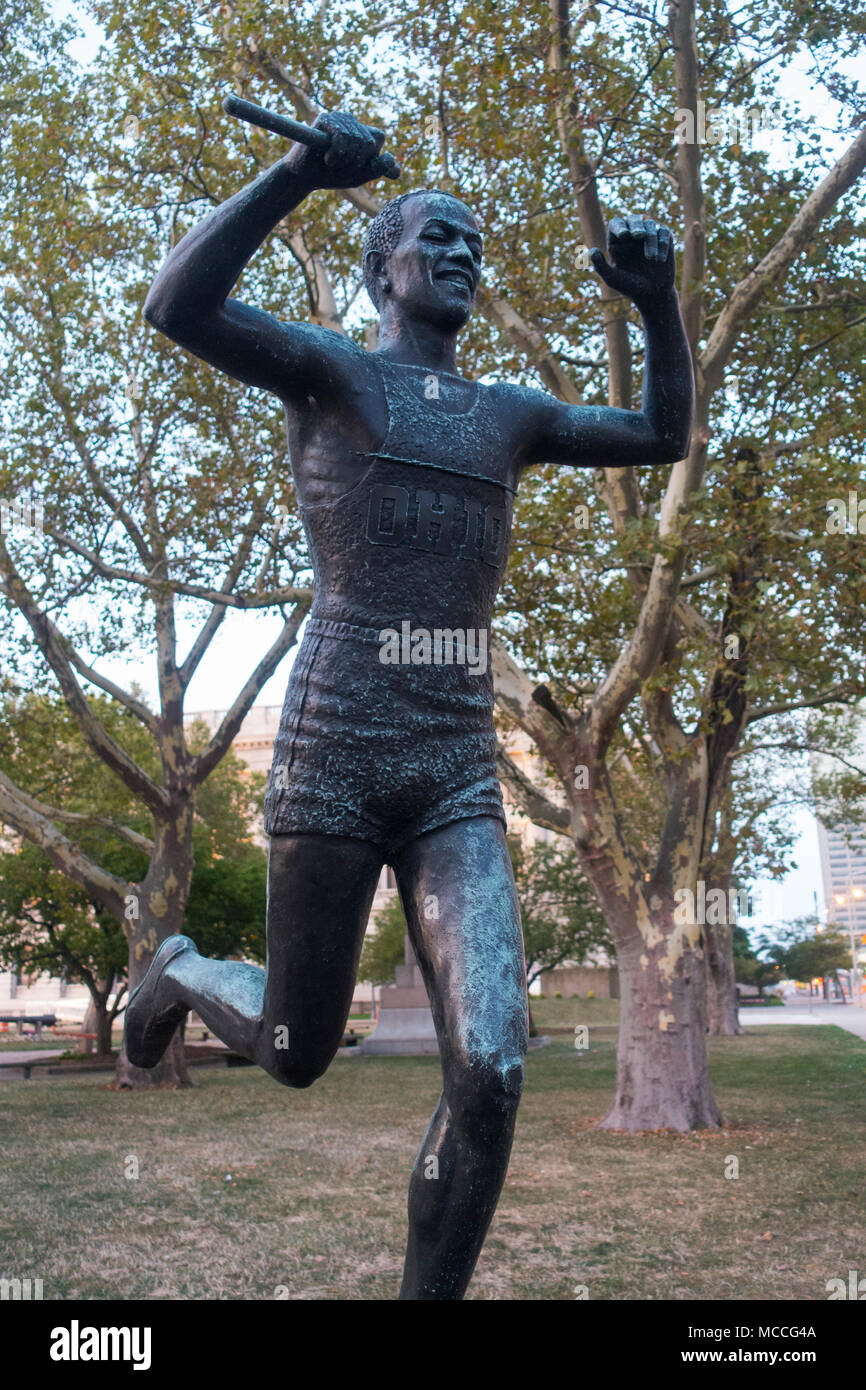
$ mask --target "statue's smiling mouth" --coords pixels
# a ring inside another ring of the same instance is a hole
[[[470,272],[458,267],[450,267],[434,274],[435,279],[466,287],[470,293],[474,293],[475,285],[474,280]]]

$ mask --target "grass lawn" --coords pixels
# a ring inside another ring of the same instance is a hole
[[[543,999],[531,998],[532,1017],[540,1034],[552,1028],[572,1028],[576,1023],[599,1027],[612,1026],[614,1033],[619,1020],[620,1000],[589,999],[576,997],[561,1000],[549,997]]]
[[[198,1071],[193,1092],[128,1093],[110,1090],[104,1076],[0,1081],[0,1277],[42,1277],[45,1298],[273,1299],[281,1286],[292,1299],[391,1299],[396,1297],[406,1230],[405,1205],[409,1170],[440,1085],[437,1059],[340,1058],[310,1090],[291,1092],[253,1069]],[[613,1028],[591,1028],[591,1050],[577,1053],[566,1037],[529,1055],[527,1084],[509,1177],[469,1295],[481,1299],[572,1299],[577,1285],[587,1285],[590,1299],[827,1299],[826,1280],[866,1267],[866,1204],[863,1197],[865,1044],[836,1027],[777,1026],[710,1043],[716,1092],[726,1120],[719,1134],[619,1136],[591,1129],[611,1100],[615,1057]],[[727,1155],[739,1159],[739,1179],[725,1179]],[[123,1176],[135,1157],[140,1177]]]

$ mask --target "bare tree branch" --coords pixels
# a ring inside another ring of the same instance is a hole
[[[517,766],[500,744],[497,749],[496,760],[499,779],[507,787],[519,809],[535,824],[563,835],[571,836],[571,818],[567,809],[558,806],[543,794]]]
[[[707,392],[720,385],[724,368],[742,329],[770,283],[789,267],[808,244],[813,233],[846,192],[856,183],[866,166],[866,128],[864,128],[805,201],[786,230],[767,254],[736,286],[715,324],[699,361]]]
[[[606,224],[598,192],[596,168],[586,151],[579,114],[576,77],[571,64],[571,0],[550,0],[551,43],[548,55],[548,69],[559,77],[554,108],[561,149],[567,161],[585,246],[603,248],[606,244]],[[605,308],[604,322],[608,367],[608,404],[627,409],[633,406],[632,356],[627,327],[630,304],[623,296],[599,280],[600,296]],[[624,534],[628,521],[641,515],[640,498],[635,470],[626,468],[606,470],[600,473],[597,482],[618,536]]]
[[[701,178],[701,145],[696,137],[693,141],[680,141],[676,148],[676,173],[685,226],[681,268],[680,306],[692,357],[696,361],[703,323],[706,243],[703,226],[704,200]],[[669,32],[675,52],[674,64],[677,108],[691,112],[696,123],[699,97],[699,67],[696,36],[694,0],[670,0],[668,6]]]
[[[843,682],[813,697],[797,701],[781,702],[750,711],[746,717],[746,724],[750,725],[758,721],[802,709],[815,708],[832,703],[848,703],[863,696],[863,687],[851,682]]]
[[[256,667],[238,695],[205,749],[191,761],[191,774],[193,783],[200,786],[228,750],[257,695],[295,641],[298,628],[306,614],[306,608],[297,606],[285,621],[280,635]]]
[[[3,589],[27,621],[43,655],[55,674],[67,704],[88,743],[103,761],[133,793],[139,796],[153,812],[163,812],[169,808],[169,797],[164,788],[156,784],[120,745],[114,740],[94,713],[73,673],[72,666],[66,654],[68,641],[36,603],[17,571],[4,541],[0,536],[0,573]]]
[[[132,885],[103,869],[88,857],[44,816],[29,807],[20,797],[17,789],[5,775],[0,771],[0,819],[43,851],[55,867],[82,887],[108,911],[120,920],[124,920],[125,901]]]
[[[155,591],[166,588],[166,582],[176,595],[195,598],[223,607],[233,607],[245,610],[277,606],[284,603],[311,600],[313,590],[291,586],[261,594],[236,594],[186,582],[173,577],[166,581],[151,574],[144,574],[106,563],[97,553],[67,535],[45,525],[44,530],[58,545],[67,548],[85,559],[104,578],[132,583]]]
[[[13,789],[15,798],[24,806],[47,820],[83,826],[98,826],[104,828],[134,847],[148,854],[154,851],[154,841],[129,827],[115,821],[109,817],[94,813],[75,812],[51,806],[15,786],[9,780],[8,785]]]

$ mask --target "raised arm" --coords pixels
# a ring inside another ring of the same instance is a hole
[[[199,357],[236,378],[284,396],[307,391],[323,375],[322,330],[312,325],[288,324],[228,296],[243,269],[269,232],[315,188],[347,188],[391,173],[396,166],[389,156],[380,155],[385,133],[366,127],[345,112],[321,113],[314,125],[331,135],[331,146],[324,154],[299,144],[242,190],[217,207],[188,232],[168,256],[149,291],[142,313],[151,325]]]
[[[642,314],[645,342],[645,360],[641,411],[632,411],[610,407],[568,406],[546,395],[533,413],[525,455],[526,464],[551,462],[582,466],[618,467],[673,463],[688,452],[694,409],[694,382],[692,361],[680,313],[675,286],[675,258],[671,231],[639,217],[615,218],[608,228],[608,249],[612,265],[597,248],[591,252],[592,264],[608,285],[630,298]]]

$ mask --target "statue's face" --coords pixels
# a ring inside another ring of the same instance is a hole
[[[458,200],[432,192],[412,197],[401,208],[404,225],[400,240],[387,259],[383,275],[391,285],[386,297],[410,317],[426,321],[449,333],[462,328],[471,315],[481,271],[482,241],[477,223],[469,208]]]

